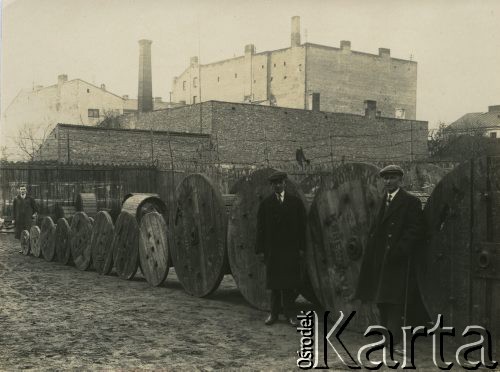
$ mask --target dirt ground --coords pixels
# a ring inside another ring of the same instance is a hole
[[[128,282],[115,276],[101,276],[92,271],[82,272],[75,268],[33,257],[26,257],[18,253],[20,245],[11,234],[0,234],[0,370],[32,369],[37,370],[139,370],[217,370],[221,369],[272,370],[296,370],[296,352],[299,348],[300,334],[283,321],[269,327],[263,324],[266,314],[249,306],[238,291],[232,277],[226,275],[220,287],[210,298],[202,299],[189,296],[183,291],[172,270],[163,286],[154,288],[140,277]],[[418,349],[417,365],[420,370],[437,370],[432,364],[431,355],[426,345]],[[347,331],[342,336],[347,345],[358,346],[368,343],[360,334]],[[334,370],[347,370],[336,357],[329,354],[329,367]],[[302,301],[298,304],[301,309],[309,309],[312,304]]]

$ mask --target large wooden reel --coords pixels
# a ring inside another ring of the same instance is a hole
[[[30,235],[29,233],[30,239],[30,245],[32,254],[36,257],[41,257],[40,236],[41,231],[39,227],[37,225],[33,225],[30,229]]]
[[[151,212],[141,218],[140,226],[139,249],[140,265],[143,275],[150,284],[154,286],[159,286],[166,279],[169,269],[168,259],[169,257],[167,233],[167,227],[163,216],[156,212]]]
[[[114,235],[114,226],[110,214],[105,211],[99,211],[96,216],[92,228],[91,251],[92,263],[95,270],[100,274],[108,275],[111,272],[113,264],[113,256],[112,243]]]
[[[227,217],[226,210],[222,196],[215,185],[206,176],[199,174],[191,174],[183,179],[176,189],[176,207],[173,225],[174,243],[171,248],[171,253],[176,273],[186,292],[197,297],[205,297],[217,289],[224,275],[227,271],[226,226]]]
[[[135,276],[139,265],[139,254],[138,250],[139,238],[139,227],[135,216],[126,211],[122,210],[115,224],[114,236],[112,244],[114,266],[117,273],[121,278],[129,280]]]
[[[61,218],[65,218],[67,221],[71,222],[71,220],[74,215],[77,211],[74,205],[64,205],[60,202],[56,202],[54,206],[54,209],[53,214],[56,221],[57,221]]]
[[[227,236],[228,255],[231,272],[242,295],[253,306],[262,310],[270,310],[270,291],[266,290],[266,271],[265,264],[259,261],[258,257],[255,253],[257,214],[260,202],[272,192],[268,178],[276,170],[269,168],[256,171],[245,178],[240,180],[233,186],[231,193],[237,194],[236,198],[230,212]],[[304,198],[298,187],[288,179],[286,191],[299,196],[303,201]]]
[[[88,217],[94,218],[97,213],[97,199],[95,193],[79,193],[76,198],[75,207],[76,211],[81,212],[85,212]]]
[[[140,223],[141,217],[148,213],[156,211],[157,212],[166,218],[167,218],[167,208],[164,202],[155,194],[133,194],[124,200],[122,207],[122,211],[125,211],[135,216]]]
[[[42,220],[41,226],[40,243],[41,250],[44,258],[49,262],[54,260],[55,254],[55,245],[56,233],[55,235],[56,226],[53,221],[51,217],[47,216]]]
[[[324,178],[322,186],[317,192],[310,209],[309,217],[310,241],[306,257],[311,282],[320,303],[323,307],[336,313],[342,311],[348,314],[354,310],[358,312],[356,316],[357,327],[364,329],[371,324],[376,324],[377,318],[377,311],[374,305],[362,305],[359,301],[354,299],[361,267],[363,255],[365,251],[369,234],[369,229],[376,217],[383,193],[383,184],[379,176],[379,169],[372,165],[360,163],[349,163],[336,168],[329,176]]]
[[[84,271],[89,268],[91,261],[91,248],[92,228],[92,224],[85,212],[77,212],[73,217],[71,225],[71,255],[74,263],[77,268]]]
[[[28,230],[23,230],[21,233],[20,239],[22,254],[28,256],[30,253],[30,234]]]
[[[71,246],[70,248],[71,240],[71,230],[70,226],[68,222],[65,218],[60,218],[57,222],[55,236],[56,234],[55,242],[56,260],[61,263],[66,265],[71,262]]]
[[[471,324],[483,326],[494,335],[500,335],[500,272],[500,157],[476,159],[459,165],[443,178],[435,188],[424,211],[429,237],[429,242],[418,266],[418,279],[424,303],[432,320],[436,319],[438,314],[443,314],[446,323],[460,330]]]

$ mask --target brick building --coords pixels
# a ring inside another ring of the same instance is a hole
[[[118,128],[136,129],[209,135],[213,162],[224,167],[247,167],[268,165],[287,169],[293,166],[299,166],[297,158],[312,167],[326,165],[343,161],[396,162],[422,159],[427,157],[427,135],[428,123],[423,121],[380,117],[376,102],[367,100],[365,113],[361,115],[233,103],[213,101],[171,109],[117,117],[114,125]]]
[[[63,74],[58,76],[57,84],[44,87],[35,85],[31,91],[21,91],[7,107],[3,116],[2,129],[6,135],[17,135],[17,130],[24,127],[31,128],[35,137],[41,138],[48,128],[52,129],[57,123],[73,123],[83,125],[94,126],[110,115],[118,115],[137,112],[138,108],[138,99],[130,99],[128,95],[120,96],[107,90],[104,83],[99,87],[78,78],[69,80],[67,75]],[[168,103],[162,101],[161,97],[155,97],[153,104],[153,109],[164,109],[173,106]]]
[[[192,57],[190,64],[179,76],[174,78],[172,88],[172,101],[190,104],[213,100],[236,102],[242,102],[302,109],[321,109],[322,111],[364,114],[363,103],[367,99],[377,101],[380,115],[386,117],[416,119],[417,62],[395,58],[390,56],[390,49],[380,47],[378,55],[351,50],[351,41],[341,41],[340,48],[301,42],[299,17],[292,17],[291,47],[257,53],[254,44],[246,45],[242,56],[206,64],[200,64],[198,57]]]

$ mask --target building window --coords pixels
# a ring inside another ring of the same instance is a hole
[[[195,77],[193,79],[193,87],[195,88],[197,87],[198,79],[199,78]]]
[[[401,108],[396,108],[395,113],[395,118],[400,119],[405,119],[405,109]]]
[[[255,85],[256,81],[256,80],[254,80],[253,82]]]
[[[261,65],[261,69],[264,69],[264,65]]]
[[[298,65],[299,71],[302,71],[302,64],[300,64]]]
[[[235,72],[234,77],[237,78],[237,73],[236,74]]]
[[[87,93],[90,93],[90,89],[87,89]]]
[[[218,75],[217,80],[218,83],[220,81],[220,77]]]
[[[276,67],[276,63],[274,63],[274,67]]]
[[[286,66],[286,61],[285,62],[284,60],[283,65]]]
[[[497,138],[497,132],[491,132],[490,135],[491,138]]]
[[[271,81],[273,81],[273,77],[271,75],[270,80]]]
[[[285,74],[284,79],[287,79],[287,76]]]
[[[183,86],[182,84],[183,87],[184,92],[186,89],[186,81],[183,81]]]
[[[99,109],[88,109],[88,117],[91,118],[99,118]]]
[[[197,102],[197,96],[193,96],[193,102],[191,103],[196,104]]]

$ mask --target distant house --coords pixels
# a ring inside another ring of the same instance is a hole
[[[94,126],[100,123],[107,117],[137,112],[137,99],[130,99],[126,96],[120,96],[107,90],[103,83],[99,87],[80,79],[68,80],[68,76],[64,74],[58,76],[57,84],[45,87],[36,85],[31,91],[21,91],[5,110],[3,121],[7,133],[15,136],[17,130],[24,127],[33,128],[39,137],[41,132],[48,133],[57,123],[66,122],[90,126]],[[159,96],[154,98],[154,110],[169,108],[169,103],[163,102]]]
[[[463,134],[478,135],[484,135],[493,138],[500,138],[500,105],[488,106],[488,112],[480,113],[467,113],[451,124],[445,129],[445,133],[459,135]]]

